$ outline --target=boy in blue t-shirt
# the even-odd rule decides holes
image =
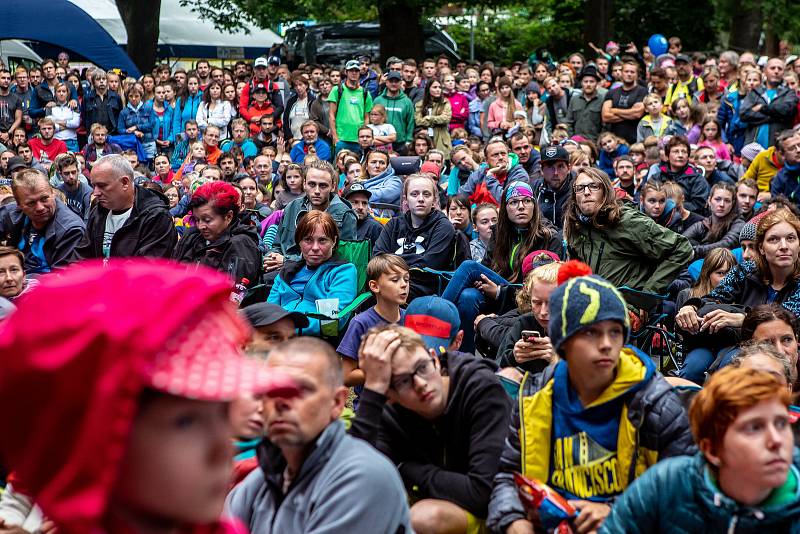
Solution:
[[[370,260],[367,267],[367,284],[377,301],[376,305],[366,311],[355,316],[351,321],[336,351],[342,358],[346,386],[361,386],[364,382],[364,374],[358,367],[358,354],[362,338],[369,329],[377,325],[401,323],[405,312],[400,307],[405,305],[408,296],[410,276],[408,266],[401,256],[390,254],[379,254]]]

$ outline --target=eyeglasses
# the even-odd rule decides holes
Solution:
[[[533,198],[528,197],[525,197],[517,199],[509,200],[506,205],[512,208],[517,208],[521,206],[527,207],[533,205],[534,201]]]
[[[588,189],[588,191],[592,193],[600,191],[602,188],[601,184],[594,182],[584,184],[577,184],[572,188],[576,194],[584,193],[583,192]]]
[[[419,363],[418,363],[413,372],[395,377],[391,382],[391,386],[396,392],[400,393],[409,389],[413,386],[414,378],[418,376],[424,380],[429,379],[435,371],[435,366],[433,358],[427,358]]]

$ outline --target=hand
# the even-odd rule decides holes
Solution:
[[[39,529],[40,534],[57,534],[57,529],[55,524],[53,521],[45,519],[42,523]]]
[[[359,359],[358,364],[365,375],[365,388],[385,395],[391,384],[391,362],[401,342],[399,335],[395,332],[389,331],[384,331],[377,334],[372,334],[366,337],[359,349]]]
[[[475,318],[474,323],[474,329],[477,330],[478,328],[479,323],[484,319],[488,317],[496,317],[496,314],[480,314]]]
[[[486,275],[482,274],[480,281],[475,282],[475,288],[482,292],[486,296],[490,297],[496,300],[499,294],[500,286],[491,281]]]
[[[132,126],[126,129],[127,134],[128,133],[132,133],[137,130],[137,128],[136,126]]]
[[[283,256],[277,253],[271,253],[264,258],[263,264],[265,271],[270,272],[281,268],[285,260]]]
[[[517,341],[513,348],[514,359],[519,363],[523,363],[531,360],[540,359],[551,361],[553,354],[552,345],[549,337],[537,338],[536,342],[528,342],[523,339]]]
[[[756,104],[752,109],[753,113],[755,113],[762,110],[760,109],[765,106],[764,105],[764,104]]]
[[[627,46],[626,51],[627,52],[635,54],[639,51],[638,50],[636,46],[633,42],[629,42]]]
[[[574,521],[578,534],[585,534],[597,530],[610,512],[610,506],[606,504],[593,502],[582,500],[568,500],[569,504],[579,509],[580,513]]]
[[[486,175],[487,177],[491,176],[495,176],[505,170],[505,167],[497,166],[499,167],[494,167],[490,168],[486,171]]]
[[[4,144],[8,143],[9,139],[9,134],[5,132],[0,132],[0,142],[4,143]]]
[[[703,317],[703,323],[700,329],[702,331],[707,331],[711,333],[715,333],[726,327],[738,328],[742,325],[745,315],[741,313],[728,312],[720,309],[716,309],[711,311]]]
[[[771,193],[767,191],[763,191],[758,193],[757,200],[759,202],[764,202],[771,199]]]
[[[55,107],[56,103],[53,101],[49,102],[45,105],[46,108],[50,108]]]
[[[524,519],[513,521],[506,530],[506,534],[534,534],[533,524],[529,521]]]
[[[68,106],[73,110],[77,109],[78,105],[78,104],[77,100],[73,99],[72,99],[68,102]]]
[[[134,133],[135,136],[140,139],[143,138],[143,132],[136,130]]]
[[[697,310],[694,306],[688,305],[681,308],[676,316],[675,321],[677,325],[683,330],[691,334],[696,334],[700,330],[702,323],[702,319],[697,314]]]
[[[7,525],[4,519],[0,519],[0,534],[31,534],[30,532],[16,525]]]

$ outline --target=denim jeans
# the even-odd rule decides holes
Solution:
[[[481,275],[485,275],[494,283],[500,285],[508,285],[509,282],[493,271],[478,262],[469,260],[462,263],[455,272],[442,295],[443,298],[452,302],[456,305],[461,321],[461,328],[464,332],[464,337],[461,347],[462,352],[475,352],[475,343],[474,320],[482,312],[486,311],[486,299],[480,291],[474,287],[474,283],[481,280]]]
[[[683,368],[679,371],[678,376],[694,382],[702,386],[706,378],[705,373],[716,360],[720,358],[720,364],[715,367],[714,371],[718,370],[725,366],[729,365],[732,359],[738,352],[738,347],[726,347],[714,352],[705,348],[698,348],[689,351],[686,357]]]

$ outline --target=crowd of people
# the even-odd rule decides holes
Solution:
[[[0,442],[0,534],[366,532],[394,533],[673,532],[793,532],[800,529],[800,457],[794,454],[800,299],[800,57],[758,57],[750,52],[687,53],[675,36],[664,55],[612,42],[592,53],[498,64],[450,60],[357,57],[338,65],[288,65],[278,54],[219,68],[202,59],[189,71],[160,64],[138,79],[95,67],[74,70],[66,53],[35,67],[0,68],[0,400],[4,437]]]

